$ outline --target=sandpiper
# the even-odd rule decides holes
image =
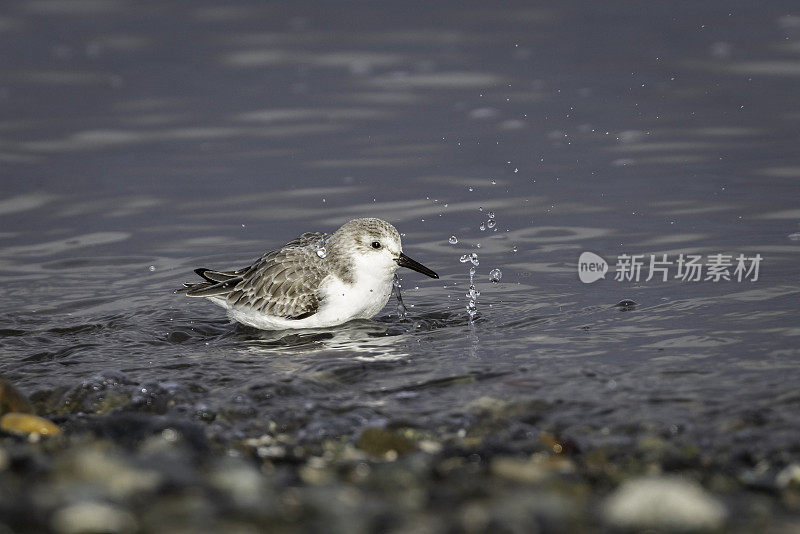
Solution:
[[[200,267],[194,271],[205,280],[198,283],[187,283],[179,290],[191,297],[204,297],[225,308],[231,320],[263,330],[271,330],[328,327],[338,325],[353,319],[373,317],[385,306],[392,292],[394,273],[399,266],[407,267],[433,278],[439,278],[436,273],[403,254],[400,236],[394,226],[378,218],[359,218],[347,222],[331,235],[323,233],[305,233],[277,250],[267,252],[248,267],[232,271],[219,271]]]

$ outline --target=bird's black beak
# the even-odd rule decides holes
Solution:
[[[430,269],[426,267],[402,253],[400,253],[399,257],[395,260],[399,266],[406,267],[426,275],[432,278],[438,279],[439,277],[435,272]]]

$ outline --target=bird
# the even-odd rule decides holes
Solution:
[[[332,234],[307,232],[277,249],[268,251],[246,268],[229,271],[200,268],[194,270],[204,281],[185,284],[174,292],[183,292],[190,297],[203,297],[226,309],[228,317],[233,321],[262,330],[276,330],[332,327],[357,319],[369,319],[379,313],[389,300],[393,287],[394,274],[398,267],[406,267],[438,280],[438,274],[403,253],[400,234],[392,224],[377,218],[357,218],[345,223]]]

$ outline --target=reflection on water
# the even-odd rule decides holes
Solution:
[[[482,465],[500,453],[526,458],[568,448],[579,480],[601,480],[582,501],[563,504],[588,524],[594,502],[619,481],[620,457],[642,459],[631,471],[680,469],[687,450],[699,450],[687,470],[713,469],[712,491],[750,501],[752,488],[768,488],[772,511],[793,506],[764,478],[796,462],[797,359],[798,199],[796,17],[780,6],[739,6],[724,18],[705,6],[648,6],[648,13],[617,4],[560,6],[544,11],[497,5],[488,10],[426,4],[424,21],[405,6],[327,8],[240,1],[228,6],[49,0],[7,3],[0,17],[4,63],[0,83],[0,347],[0,375],[32,395],[38,410],[71,430],[112,434],[130,418],[140,430],[194,424],[228,452],[250,439],[260,443],[250,454],[296,486],[322,488],[320,463],[367,427],[405,428],[421,449],[455,457],[429,468],[425,484],[437,490],[461,476],[483,486],[471,497],[458,494],[455,524],[478,515],[496,527],[473,497],[506,487],[485,481],[499,471]],[[403,273],[404,318],[390,305],[375,319],[321,331],[261,332],[229,324],[216,306],[190,306],[171,292],[197,264],[240,266],[305,231],[331,231],[352,217],[385,217],[402,231],[405,250],[442,274],[439,281]],[[616,282],[611,275],[590,285],[578,280],[577,259],[586,250],[610,259],[621,254],[761,254],[764,258],[758,282]],[[338,472],[352,485],[386,469],[347,452]],[[469,277],[459,256],[479,253],[474,290],[480,294],[474,321],[467,315]],[[402,503],[450,502],[451,497],[416,494]],[[660,464],[652,458],[655,438],[673,457]],[[545,464],[527,465],[522,475],[538,481]],[[499,283],[488,282],[493,268],[503,271]],[[112,422],[92,422],[110,413]]]

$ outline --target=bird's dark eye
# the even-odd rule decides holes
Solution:
[[[377,241],[373,241],[371,245],[374,249],[380,249],[381,247],[381,243]]]

